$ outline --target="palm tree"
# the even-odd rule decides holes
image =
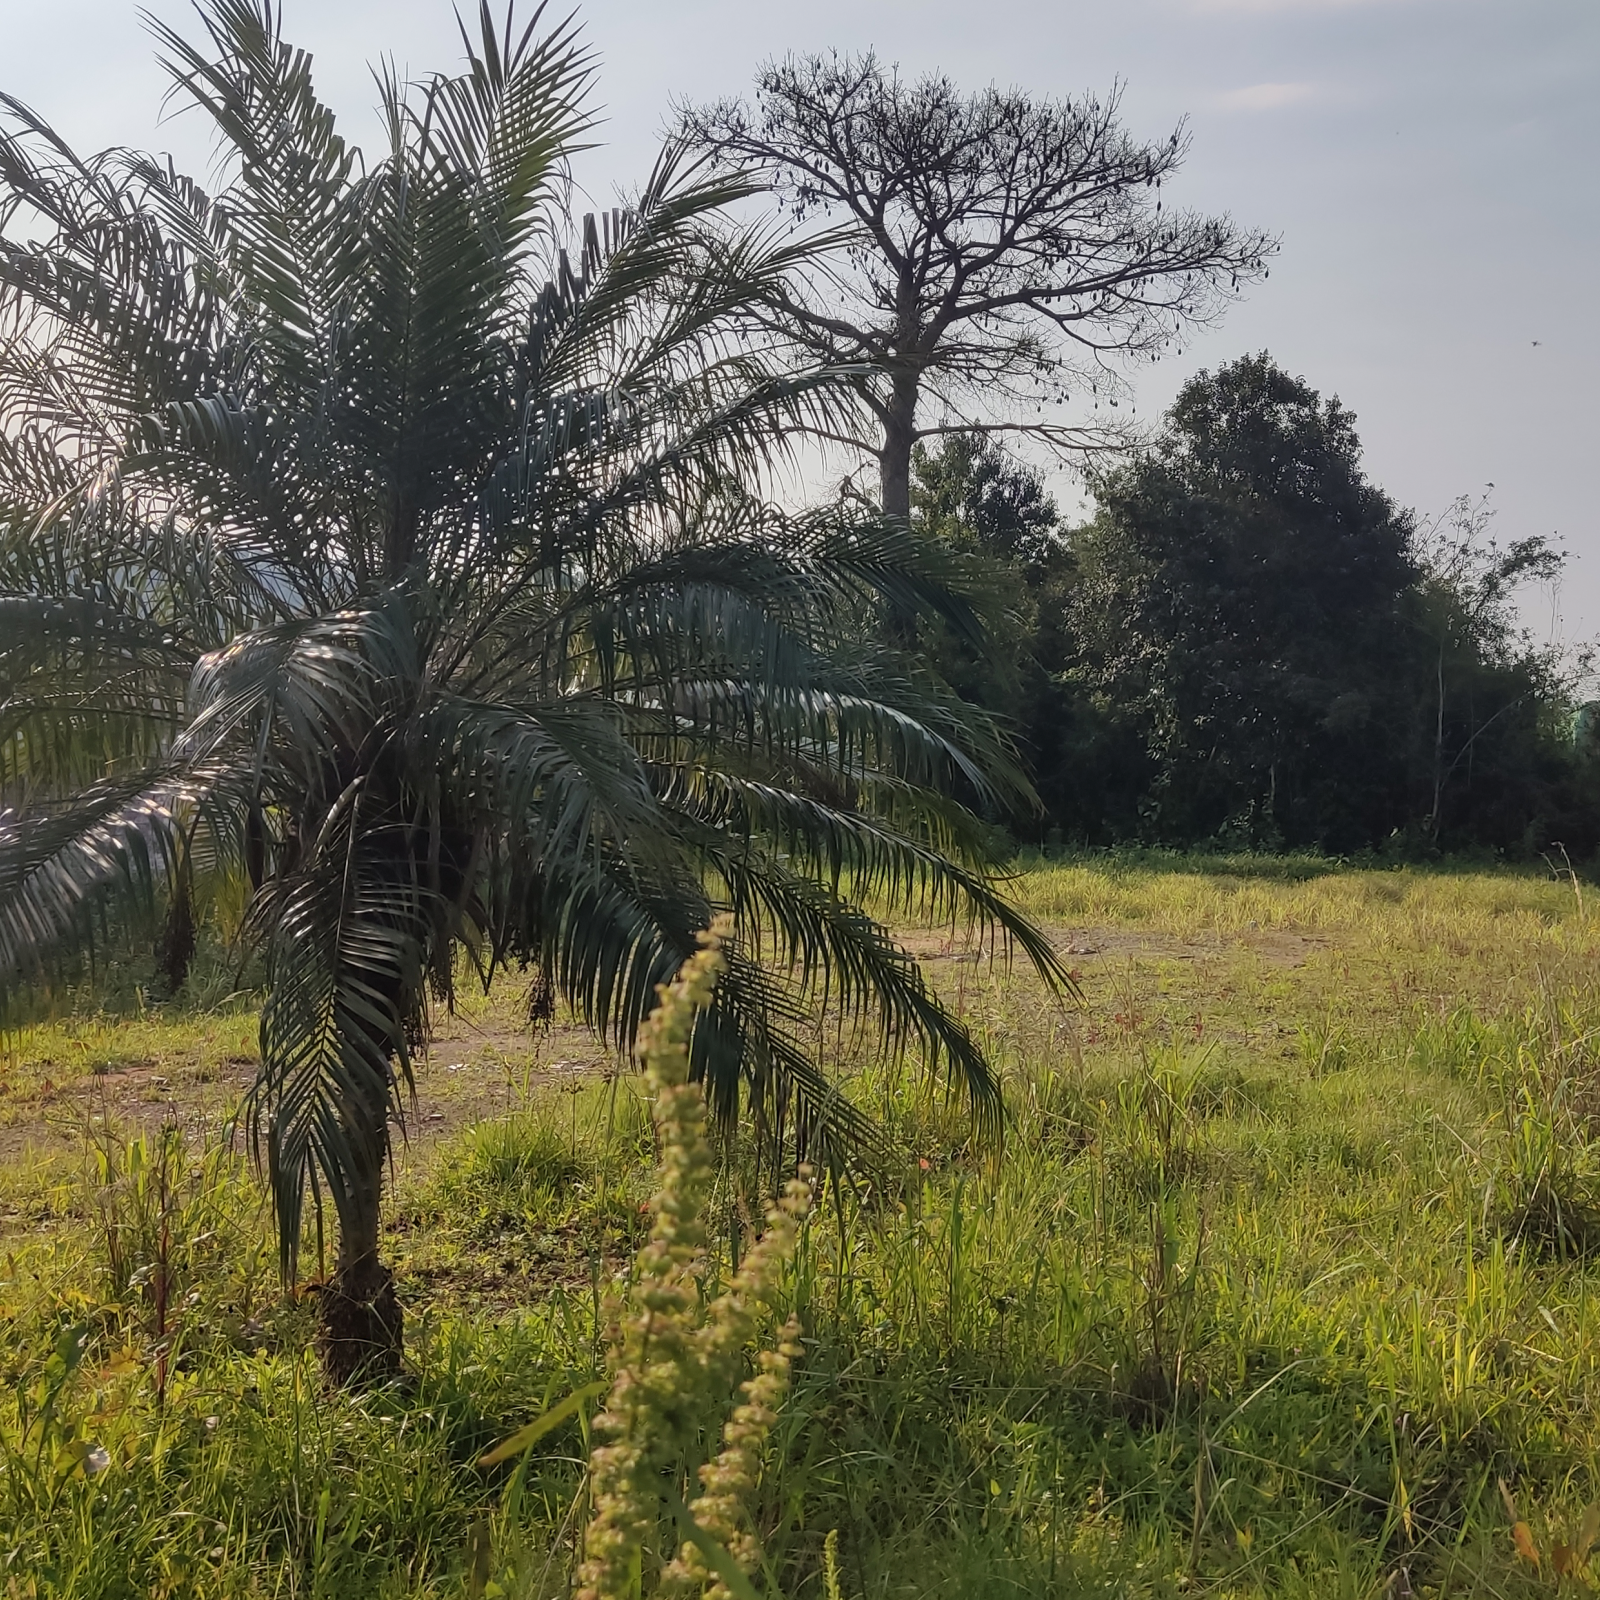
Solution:
[[[877,1136],[799,1043],[819,1001],[876,1017],[888,1049],[915,1052],[992,1123],[998,1086],[981,1049],[863,903],[969,918],[1059,977],[1049,945],[1004,902],[973,809],[1027,794],[1003,737],[890,647],[876,618],[913,605],[974,630],[957,572],[900,526],[780,512],[761,493],[794,431],[842,401],[834,373],[788,371],[738,338],[741,315],[791,262],[788,246],[756,231],[716,242],[704,222],[750,193],[668,149],[634,203],[568,235],[565,160],[586,134],[589,61],[572,29],[482,17],[463,72],[412,85],[379,75],[388,147],[370,164],[341,138],[267,0],[206,0],[202,43],[156,28],[177,87],[215,120],[221,177],[213,194],[158,160],[118,151],[82,160],[16,99],[0,99],[0,869],[0,982],[16,994],[80,951],[108,904],[167,896],[182,913],[194,873],[247,874],[265,981],[250,1129],[271,1181],[286,1276],[295,1273],[307,1198],[338,1216],[336,1267],[321,1296],[323,1358],[336,1379],[398,1363],[402,1317],[378,1245],[384,1174],[431,1004],[448,1003],[462,950],[485,981],[508,964],[533,969],[536,1005],[558,996],[623,1047],[713,914],[735,914],[727,977],[694,1038],[694,1068],[724,1118],[748,1100],[770,1145],[838,1164]]]

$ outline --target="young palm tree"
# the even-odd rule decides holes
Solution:
[[[507,963],[532,967],[540,1004],[557,995],[624,1046],[713,913],[734,912],[727,976],[694,1038],[694,1068],[725,1118],[746,1093],[769,1140],[835,1162],[875,1136],[797,1042],[821,1000],[876,1016],[890,1050],[915,1050],[993,1120],[998,1090],[980,1049],[862,902],[972,918],[1058,977],[1049,947],[1000,897],[969,806],[1026,794],[1001,737],[880,640],[882,610],[917,605],[974,628],[953,573],[900,527],[780,514],[759,493],[793,428],[839,402],[832,374],[786,372],[739,342],[740,316],[790,259],[760,234],[713,245],[703,221],[748,192],[666,153],[635,203],[565,239],[564,160],[585,134],[589,61],[569,27],[497,27],[485,8],[463,73],[417,86],[379,78],[388,147],[370,164],[342,140],[267,0],[207,0],[201,46],[158,28],[176,84],[215,120],[220,146],[217,193],[129,152],[80,159],[18,101],[5,99],[0,152],[0,982],[15,993],[80,948],[109,898],[185,893],[194,871],[248,874],[266,981],[251,1126],[271,1180],[286,1275],[294,1273],[306,1197],[337,1212],[337,1269],[322,1291],[323,1354],[334,1377],[398,1361],[402,1318],[378,1246],[383,1176],[430,1003],[448,1000],[459,949],[487,976]]]

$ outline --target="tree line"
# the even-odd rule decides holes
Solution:
[[[1040,810],[1011,824],[1029,841],[1386,853],[1405,858],[1473,849],[1527,856],[1556,846],[1592,853],[1600,824],[1591,734],[1578,699],[1583,664],[1532,640],[1513,603],[1520,585],[1558,580],[1564,553],[1543,536],[1497,542],[1487,499],[1461,499],[1431,523],[1421,523],[1364,476],[1354,415],[1259,353],[1188,381],[1149,446],[1091,475],[1094,513],[1076,526],[1062,518],[1038,474],[979,433],[959,434],[917,454],[913,500],[925,528],[969,556],[986,578],[1002,647],[979,657],[931,622],[922,634],[947,676],[977,703],[1012,715],[1038,783]]]
[[[1053,102],[995,88],[967,95],[938,73],[909,83],[870,55],[789,57],[760,71],[753,98],[682,110],[682,133],[724,170],[760,173],[792,235],[814,245],[762,302],[753,328],[806,362],[842,373],[858,406],[814,436],[875,468],[868,488],[847,476],[842,493],[970,558],[992,625],[982,647],[955,639],[937,619],[893,618],[960,693],[1013,731],[1037,788],[1036,807],[1000,820],[1021,840],[1429,855],[1466,849],[1527,854],[1555,844],[1587,854],[1600,842],[1600,798],[1577,690],[1587,664],[1535,646],[1517,623],[1516,589],[1558,577],[1563,554],[1542,536],[1496,541],[1488,504],[1463,500],[1429,523],[1398,507],[1364,476],[1353,416],[1259,354],[1191,381],[1152,440],[1126,422],[1132,372],[1215,320],[1241,288],[1265,279],[1278,242],[1264,231],[1170,207],[1166,192],[1190,151],[1186,128],[1147,142],[1122,127],[1116,95]],[[1022,442],[1087,478],[1097,510],[1082,526],[1067,526],[1013,446]]]

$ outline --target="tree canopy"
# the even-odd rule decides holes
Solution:
[[[1135,139],[1120,122],[1120,94],[1055,100],[991,88],[967,95],[943,74],[906,82],[874,55],[790,56],[759,71],[754,106],[735,99],[683,112],[685,134],[728,168],[764,176],[795,227],[817,233],[822,252],[796,265],[769,300],[771,326],[820,363],[846,371],[863,410],[861,420],[825,433],[877,462],[884,513],[910,516],[912,452],[919,441],[961,431],[1026,432],[1069,452],[1107,442],[1108,429],[1063,411],[1068,401],[1119,403],[1123,362],[1158,355],[1187,329],[1212,318],[1241,284],[1262,275],[1274,242],[1262,232],[1167,205],[1163,191],[1189,153],[1184,129],[1151,143]]]
[[[1079,565],[1074,608],[1084,682],[1140,719],[1150,755],[1161,770],[1159,826],[1200,836],[1229,828],[1256,842],[1319,839],[1336,849],[1372,837],[1376,817],[1347,814],[1355,788],[1342,774],[1362,771],[1361,792],[1388,815],[1405,780],[1394,732],[1405,720],[1396,695],[1407,653],[1404,598],[1417,579],[1409,520],[1362,475],[1354,418],[1258,355],[1190,380],[1174,405],[1158,448],[1134,464],[1105,474],[1096,485],[1099,515],[1073,542]]]
[[[1190,380],[1148,450],[1095,476],[1096,513],[1079,528],[1060,524],[1035,472],[980,435],[958,436],[918,458],[918,520],[959,549],[989,552],[988,590],[1006,597],[996,645],[980,659],[927,628],[935,658],[965,695],[1014,721],[1045,806],[1041,819],[1013,819],[1025,836],[1262,848],[1528,851],[1556,838],[1583,851],[1596,839],[1592,770],[1572,745],[1572,672],[1556,650],[1535,648],[1515,615],[1515,587],[1558,574],[1561,555],[1539,536],[1496,543],[1485,504],[1464,502],[1421,525],[1366,478],[1353,415],[1259,354]]]

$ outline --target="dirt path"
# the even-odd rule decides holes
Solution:
[[[174,1122],[203,1140],[228,1135],[257,1073],[258,1056],[238,1050],[222,1053],[177,1036],[164,1048],[158,1032],[151,1049],[120,1056],[113,1051],[85,1071],[51,1057],[41,1064],[24,1059],[0,1067],[0,1165],[81,1151],[88,1135],[110,1126],[126,1137]],[[481,1119],[504,1113],[540,1085],[599,1075],[616,1068],[616,1055],[585,1029],[556,1025],[536,1036],[498,1024],[477,1027],[462,1017],[451,1017],[414,1067],[416,1098],[406,1111],[405,1140],[427,1144]]]
[[[240,1014],[208,1025],[205,1019],[98,1021],[79,1029],[38,1030],[19,1055],[0,1061],[0,1165],[82,1149],[87,1135],[108,1125],[127,1135],[174,1122],[204,1139],[225,1134],[237,1115],[257,1069],[254,1017]],[[615,1052],[586,1030],[566,1023],[531,1033],[509,996],[440,1017],[437,1033],[415,1069],[416,1097],[405,1118],[405,1141],[414,1154],[466,1125],[510,1110],[541,1085],[603,1075],[620,1065]],[[1327,940],[1275,929],[1186,936],[1136,927],[1055,927],[1048,930],[1064,962],[1080,975],[1091,1014],[1107,988],[1139,968],[1138,988],[1153,982],[1151,972],[1167,963],[1186,964],[1195,986],[1208,987],[1216,970],[1245,956],[1270,969],[1299,968]],[[964,983],[950,995],[952,973],[986,964],[986,953],[960,935],[919,930],[902,933],[904,945],[925,965],[932,983],[960,1006],[968,1002]]]

